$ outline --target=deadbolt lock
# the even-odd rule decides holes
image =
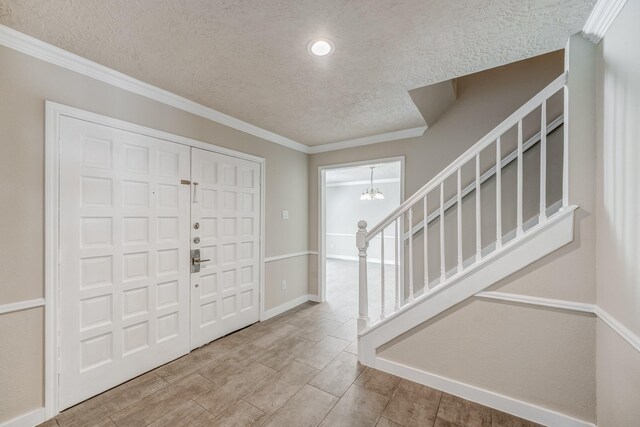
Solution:
[[[200,228],[200,226],[198,222],[196,222],[195,224],[194,222],[193,228],[196,229],[196,230]]]

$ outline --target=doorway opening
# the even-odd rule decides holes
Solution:
[[[319,289],[320,299],[336,306],[343,306],[352,310],[357,310],[358,298],[358,251],[356,247],[357,222],[363,220],[367,222],[367,229],[371,229],[388,215],[402,203],[404,192],[404,157],[391,158],[321,167],[319,179],[320,210],[319,255]],[[368,265],[368,281],[370,289],[370,297],[381,296],[375,290],[380,288],[381,262],[392,267],[385,269],[385,281],[391,283],[395,274],[394,268],[397,255],[395,230],[391,230],[384,236],[384,243],[379,237],[370,242]],[[384,258],[381,257],[381,246],[384,245]],[[396,295],[388,295],[389,300],[393,301]],[[388,287],[389,291],[394,292],[393,287]]]

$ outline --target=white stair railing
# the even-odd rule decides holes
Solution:
[[[548,101],[560,91],[566,91],[567,73],[561,75],[516,111],[421,188],[378,224],[368,232],[366,221],[359,221],[356,242],[359,252],[359,312],[358,329],[361,333],[373,325],[387,320],[415,303],[416,298],[425,299],[435,289],[445,285],[472,265],[483,262],[482,231],[482,183],[490,177],[495,176],[495,219],[496,240],[491,251],[504,251],[502,216],[503,166],[516,159],[515,193],[516,211],[515,238],[507,243],[510,245],[523,238],[528,231],[524,228],[523,207],[524,152],[535,143],[540,143],[540,179],[538,224],[547,222],[547,134],[567,120],[566,92],[562,98],[564,114],[549,124],[547,119]],[[394,245],[394,304],[387,304],[387,281],[385,277],[385,255],[384,239],[381,239],[380,260],[380,312],[373,320],[369,313],[370,303],[367,275],[367,251],[371,240],[379,235],[383,236],[388,228],[395,234]],[[470,232],[463,227],[462,208],[463,198],[471,192],[475,193],[475,254],[467,264],[463,259],[463,234]],[[428,225],[439,216],[439,280],[434,284],[429,282],[429,257],[432,252],[429,247]],[[414,282],[414,236],[421,228],[423,232],[423,262],[424,285],[421,294],[417,297]],[[523,120],[538,108],[540,112],[540,132],[527,141],[523,141]],[[565,124],[562,169],[562,209],[567,207],[568,172],[566,159],[568,141],[567,128]],[[458,237],[454,240],[446,240],[445,211],[457,205],[456,226]],[[503,137],[512,128],[517,128],[517,148],[506,157],[502,157]],[[446,270],[446,244],[457,244],[455,267],[452,274]],[[482,170],[481,153],[493,145],[495,149],[495,162],[486,171]],[[463,187],[462,168],[469,164],[475,168],[474,178],[470,184]],[[445,182],[449,177],[456,181],[456,194],[450,198],[445,197]],[[428,197],[434,191],[438,193],[439,202],[430,215]],[[423,218],[414,224],[414,209]],[[400,256],[407,249],[407,257]],[[404,257],[407,265],[401,265]],[[406,249],[404,241],[408,240]],[[406,289],[404,282],[406,273]]]

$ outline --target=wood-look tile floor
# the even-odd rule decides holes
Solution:
[[[531,426],[535,424],[454,396],[360,365],[356,355],[356,307],[336,298],[324,304],[306,303],[263,323],[258,323],[215,341],[180,358],[69,409],[43,425],[51,426],[335,426]]]

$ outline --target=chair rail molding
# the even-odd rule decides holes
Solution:
[[[269,263],[286,259],[310,255],[317,255],[317,251],[306,250],[308,251],[303,251],[284,254],[270,257],[266,257],[264,260],[265,263]]]
[[[24,310],[45,306],[45,298],[37,298],[35,299],[26,300],[10,303],[0,305],[0,315],[14,312]]]
[[[598,0],[586,22],[582,30],[583,36],[595,44],[600,42],[617,16],[625,5],[628,0]]]
[[[516,303],[544,307],[592,314],[601,320],[637,351],[640,352],[640,336],[637,335],[616,319],[604,309],[596,304],[585,303],[539,297],[494,291],[484,291],[475,294],[475,297],[485,299]]]

